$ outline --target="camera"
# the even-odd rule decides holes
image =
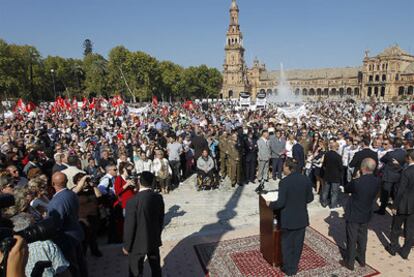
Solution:
[[[44,241],[50,239],[54,237],[56,233],[55,220],[51,217],[43,220],[21,231],[17,232],[13,232],[13,230],[9,228],[0,228],[0,251],[3,253],[8,253],[14,245],[15,241],[12,235],[18,235],[24,238],[27,243],[32,243],[38,241]]]
[[[0,226],[0,250],[5,258],[6,257],[16,242],[12,235],[18,235],[24,238],[27,243],[32,243],[38,241],[42,241],[47,240],[53,238],[57,234],[57,230],[54,217],[50,217],[45,219],[18,232],[13,231],[9,224]],[[14,197],[11,195],[0,195],[0,208],[6,208],[14,205]],[[8,260],[3,258],[3,262]]]
[[[89,185],[93,187],[97,187],[99,185],[101,178],[106,174],[98,174],[94,175],[86,179],[86,181]]]

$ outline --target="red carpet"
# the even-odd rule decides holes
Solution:
[[[280,277],[284,275],[280,268],[274,268],[265,261],[260,252],[260,245],[259,236],[254,236],[250,237],[242,238],[232,240],[196,245],[195,248],[201,264],[207,276],[211,277],[220,276],[264,276]],[[332,242],[318,232],[311,228],[307,228],[305,239],[305,243],[299,266],[299,273],[295,276],[339,276],[373,276],[380,273],[368,265],[364,268],[359,267],[355,262],[355,271],[351,272],[339,265],[339,261],[341,257],[338,247]]]

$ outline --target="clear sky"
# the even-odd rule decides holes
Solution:
[[[94,51],[106,56],[111,48],[121,44],[132,50],[142,50],[161,60],[170,60],[184,66],[206,64],[221,69],[224,58],[225,35],[229,21],[230,0],[50,0],[0,0],[0,37],[10,43],[35,45],[43,56],[56,55],[67,57],[82,57],[82,41],[88,37],[94,44]],[[397,43],[405,50],[414,53],[414,0],[238,0],[241,28],[244,35],[244,43],[246,50],[246,61],[250,66],[255,55],[271,69],[279,68],[280,61],[284,63],[285,68],[309,68],[351,66],[360,66],[366,49],[370,49],[372,54],[377,54],[390,45]]]

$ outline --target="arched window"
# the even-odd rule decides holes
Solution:
[[[372,87],[368,87],[368,91],[367,96],[370,97],[372,96]]]
[[[311,96],[315,95],[315,91],[312,87],[309,91],[309,95],[313,95]]]
[[[379,89],[380,88],[376,87],[374,89],[374,93],[376,97],[378,97]]]
[[[308,94],[308,90],[306,89],[307,88],[303,89],[303,95],[307,95]]]
[[[397,81],[399,81],[399,74],[396,74],[395,79]]]
[[[332,95],[336,95],[337,93],[337,92],[336,88],[332,88],[330,94]]]
[[[267,89],[267,95],[272,95],[273,92],[272,89]]]
[[[413,95],[414,90],[413,92],[414,89],[413,86],[409,86],[408,89],[407,94],[409,95]]]
[[[372,82],[373,80],[373,75],[370,75],[369,78],[369,82]]]
[[[382,81],[386,81],[386,75],[384,73],[382,76]]]
[[[317,94],[318,96],[322,95],[322,89],[320,88],[317,89]]]
[[[405,89],[402,85],[400,88],[399,86],[399,90],[398,95],[400,96],[404,95]]]
[[[232,98],[233,96],[233,91],[231,90],[228,92],[229,98]]]
[[[353,88],[349,87],[347,89],[347,95],[351,96],[352,94],[352,89]]]
[[[359,88],[355,88],[354,91],[354,95],[359,95]]]
[[[381,87],[381,97],[385,97],[385,87]]]
[[[329,92],[329,89],[327,88],[325,88],[323,92],[324,95],[328,96]]]
[[[340,88],[339,91],[339,95],[342,97],[344,94],[344,88]]]
[[[380,76],[378,75],[375,76],[375,81],[379,82],[378,81],[380,80]]]
[[[298,87],[295,91],[295,95],[298,96],[300,95],[300,90]],[[276,89],[276,91],[277,91],[277,90]]]

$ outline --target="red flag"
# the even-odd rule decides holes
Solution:
[[[82,103],[83,101],[82,105],[82,109],[87,109],[89,105],[89,102],[87,98],[85,97],[83,97]]]
[[[97,98],[93,98],[91,103],[89,105],[89,109],[95,109],[96,99]]]
[[[152,99],[152,104],[155,109],[157,109],[158,105],[158,101],[157,96],[153,96]]]
[[[34,109],[35,111],[36,105],[32,102],[31,101],[26,105],[25,110],[28,114],[29,113],[33,111]]]
[[[24,102],[21,98],[19,98],[14,109],[14,113],[15,112],[20,110],[21,111],[26,111],[26,106]]]
[[[183,107],[188,110],[192,110],[194,109],[194,105],[192,101],[191,100],[187,100],[184,104]]]
[[[72,109],[71,104],[67,98],[65,96],[64,103],[64,107],[67,111],[71,111]]]
[[[122,114],[121,108],[119,107],[117,107],[115,111],[115,115],[117,116],[121,116]]]

